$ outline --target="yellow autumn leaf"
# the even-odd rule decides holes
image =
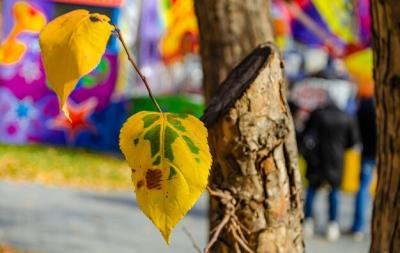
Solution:
[[[45,72],[51,87],[59,98],[60,106],[68,118],[68,112],[66,108],[66,102],[67,98],[73,90],[80,78],[94,69],[98,64],[105,51],[107,43],[113,29],[113,26],[109,23],[110,19],[106,16],[95,13],[90,13],[86,10],[75,10],[59,17],[48,23],[40,33],[39,40]]]
[[[120,147],[129,165],[132,169],[132,179],[135,187],[137,202],[142,211],[147,215],[160,231],[168,244],[171,231],[198,199],[207,185],[209,172],[211,165],[211,157],[207,141],[207,130],[201,121],[191,115],[179,114],[148,112],[143,111],[131,116],[123,126],[120,133]]]

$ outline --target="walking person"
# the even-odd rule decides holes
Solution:
[[[369,192],[374,172],[375,165],[376,143],[377,134],[375,116],[374,101],[372,96],[368,98],[362,98],[359,102],[357,113],[357,117],[360,128],[361,141],[362,145],[360,178],[359,189],[356,196],[355,203],[355,207],[353,225],[351,231],[355,240],[363,240],[366,221],[367,205],[370,200],[370,196]]]
[[[338,108],[332,101],[325,106],[312,112],[303,132],[301,149],[307,164],[307,170],[306,174],[309,184],[306,195],[305,206],[305,215],[304,230],[305,236],[311,237],[314,233],[313,204],[317,190],[326,183],[330,186],[329,201],[329,221],[326,232],[326,236],[329,241],[336,241],[340,236],[340,231],[338,223],[338,215],[340,199],[340,186],[342,182],[344,157],[345,150],[359,144],[359,139],[357,123],[353,118],[343,111]]]

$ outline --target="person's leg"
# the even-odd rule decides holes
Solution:
[[[315,197],[315,195],[317,191],[317,187],[313,186],[309,186],[306,193],[306,196],[304,210],[305,219],[312,218],[313,218],[313,205]]]
[[[305,238],[306,237],[312,237],[314,234],[314,229],[313,210],[313,205],[315,197],[315,195],[317,191],[317,187],[313,186],[309,186],[307,190],[305,203],[304,208],[305,217],[303,225],[303,230]]]
[[[340,231],[338,221],[338,215],[340,199],[340,191],[339,187],[332,187],[330,192],[329,195],[329,222],[327,228],[326,236],[329,241],[336,241],[340,236]]]
[[[360,177],[360,182],[359,191],[357,192],[355,204],[354,221],[353,220],[352,232],[361,232],[364,230],[366,219],[366,210],[369,199],[370,199],[369,192],[370,185],[373,177],[373,173],[375,164],[373,159],[363,159],[362,162]]]
[[[329,195],[329,221],[332,222],[337,222],[338,220],[338,214],[340,198],[340,191],[339,187],[332,187],[330,192]]]

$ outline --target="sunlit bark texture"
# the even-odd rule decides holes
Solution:
[[[262,43],[273,40],[273,36],[269,16],[269,0],[202,0],[204,1],[196,0],[195,3],[200,30],[201,55],[203,64],[205,95],[207,99],[213,94],[219,83],[225,79],[234,66],[248,54],[257,46]]]
[[[372,228],[372,242],[370,251],[375,253],[400,252],[400,2],[393,0],[372,0],[371,2],[373,45],[374,53],[374,75],[376,86],[375,92],[378,136],[377,158],[378,184],[374,206]]]
[[[210,232],[221,223],[234,207],[233,211],[244,228],[238,229],[231,224],[225,226],[210,252],[304,252],[301,224],[302,214],[302,196],[300,176],[297,165],[297,152],[292,121],[285,98],[286,87],[282,71],[283,65],[277,49],[271,44],[257,45],[273,40],[269,17],[268,1],[252,0],[196,0],[195,4],[200,28],[202,62],[205,76],[204,85],[209,106],[205,113],[203,120],[209,128],[209,140],[213,155],[214,164],[209,186],[234,198],[228,202],[216,196],[211,196],[210,207]]]

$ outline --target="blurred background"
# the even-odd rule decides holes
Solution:
[[[98,66],[88,75],[82,78],[67,103],[72,120],[72,124],[59,112],[57,98],[48,86],[41,61],[38,34],[45,24],[56,17],[74,9],[82,8],[105,14],[120,27],[130,49],[158,99],[163,111],[182,112],[201,116],[204,108],[202,93],[202,71],[199,53],[199,34],[192,0],[28,0],[0,0],[0,248],[0,252],[158,252],[196,252],[188,234],[203,248],[207,240],[207,196],[203,196],[173,233],[171,246],[167,247],[158,232],[137,208],[130,180],[130,170],[121,158],[118,146],[119,131],[124,121],[135,112],[155,109],[136,73],[131,70],[126,58],[115,38],[111,37],[105,54]],[[271,13],[276,42],[281,50],[288,82],[288,97],[296,127],[301,155],[299,161],[306,189],[310,182],[307,172],[313,140],[306,131],[310,116],[314,111],[332,104],[355,121],[360,120],[360,104],[373,99],[372,56],[370,45],[370,29],[369,0],[296,0],[292,1],[272,0]],[[356,124],[354,145],[348,145],[343,160],[343,176],[340,184],[341,195],[337,220],[342,236],[334,239],[327,237],[329,200],[333,186],[318,185],[311,222],[305,225],[305,231],[311,232],[306,235],[306,252],[367,252],[369,245],[369,223],[371,215],[371,200],[366,196],[374,192],[375,178],[373,164],[366,178],[362,176],[365,156],[361,151],[364,124]],[[366,112],[367,121],[373,122],[373,110]],[[362,223],[360,231],[353,231],[357,219]],[[356,207],[359,198],[363,199],[361,207]],[[371,139],[376,138],[369,128]],[[358,196],[362,187],[363,197]]]

